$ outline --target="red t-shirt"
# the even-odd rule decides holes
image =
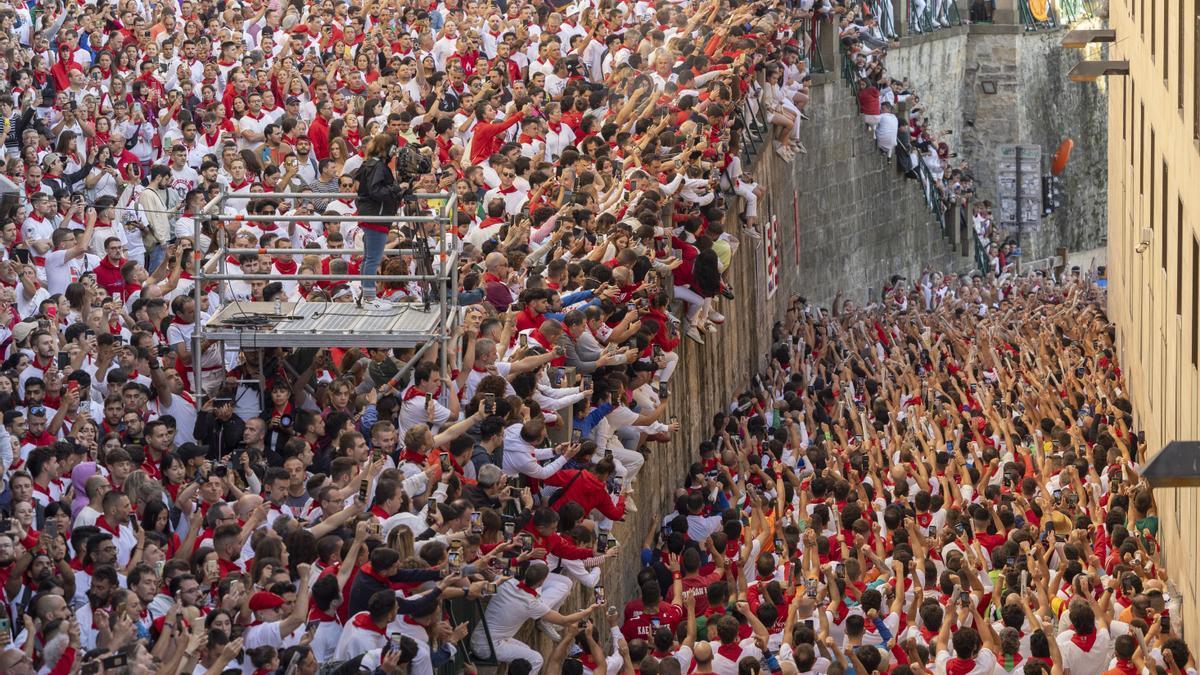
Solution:
[[[624,622],[621,629],[627,641],[631,641],[639,638],[652,642],[652,633],[660,626],[668,626],[674,634],[679,624],[685,619],[683,608],[677,605],[660,602],[655,613],[646,613],[641,598],[637,598],[626,604],[624,612]]]

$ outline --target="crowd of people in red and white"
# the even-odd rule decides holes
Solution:
[[[829,8],[764,0],[524,2],[366,0],[360,3],[243,0],[0,2],[0,71],[10,86],[0,98],[6,159],[0,193],[0,328],[0,588],[0,673],[314,673],[320,668],[395,673],[473,670],[472,662],[500,661],[511,674],[561,667],[517,635],[529,620],[551,637],[594,615],[563,608],[578,586],[593,586],[616,549],[610,527],[636,506],[629,496],[645,459],[676,430],[665,404],[682,339],[700,344],[720,327],[733,293],[722,279],[740,245],[756,246],[759,201],[747,126],[787,125],[772,149],[789,162],[798,150],[814,21]],[[357,274],[414,275],[424,263],[407,254],[370,258],[351,251],[438,245],[435,226],[358,221],[363,195],[372,193],[363,176],[408,149],[426,160],[408,191],[457,195],[448,242],[458,256],[462,312],[444,370],[438,349],[249,349],[194,339],[197,324],[236,302],[341,303],[349,313],[429,301],[430,284],[357,280]],[[445,197],[405,201],[408,213],[440,214]],[[266,278],[201,283],[197,269]],[[455,610],[485,605],[486,629]],[[259,254],[221,255],[224,248],[259,249]]]
[[[675,508],[646,539],[638,594],[612,622],[641,673],[860,673],[982,675],[1083,673],[1177,675],[1197,672],[1178,620],[1180,601],[1163,565],[1159,521],[1151,488],[1137,471],[1146,454],[1114,349],[1115,331],[1105,316],[1103,291],[1075,275],[964,279],[929,270],[913,283],[895,276],[878,302],[862,308],[838,297],[829,311],[798,299],[773,330],[769,366],[742,395],[712,416],[711,429],[676,491]],[[585,672],[606,657],[609,673],[619,672],[621,656],[601,654],[590,636],[575,637]]]

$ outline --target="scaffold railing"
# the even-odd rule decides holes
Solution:
[[[246,352],[274,348],[358,347],[363,348],[419,347],[398,378],[436,345],[443,372],[447,372],[455,326],[459,318],[457,249],[447,236],[451,231],[457,207],[456,193],[412,193],[397,216],[369,216],[326,214],[249,215],[226,213],[225,206],[230,199],[356,199],[355,193],[266,193],[250,195],[223,192],[208,203],[194,223],[194,241],[200,241],[205,225],[210,224],[217,245],[208,258],[198,250],[192,256],[193,296],[197,308],[192,339],[192,389],[198,406],[204,397],[202,357],[205,344],[222,343],[222,353],[233,347]],[[290,238],[296,223],[385,223],[395,227],[414,225],[413,236],[399,247],[383,250],[384,259],[400,255],[411,256],[416,262],[416,273],[355,275],[320,273],[252,273],[229,270],[228,257],[243,255],[302,256],[344,256],[365,254],[362,248],[231,247],[225,223],[270,223],[284,227]],[[424,291],[410,301],[392,303],[389,308],[362,304],[361,298],[351,302],[246,301],[231,292],[232,282],[366,282],[421,283]],[[206,316],[199,311],[207,288],[216,283],[221,305]],[[416,212],[420,200],[437,200],[441,205]]]

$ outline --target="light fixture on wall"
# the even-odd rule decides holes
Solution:
[[[1116,40],[1115,29],[1106,29],[1084,30],[1081,29],[1068,32],[1061,42],[1061,46],[1065,48],[1079,49],[1083,48],[1092,43],[1114,43]]]
[[[1100,78],[1114,75],[1119,76],[1127,76],[1129,72],[1129,61],[1124,61],[1104,60],[1100,61],[1080,61],[1069,71],[1068,76],[1071,81],[1080,82],[1091,82]]]
[[[1149,482],[1152,488],[1200,487],[1200,441],[1172,441],[1152,457],[1147,462],[1140,470],[1140,474]]]
[[[989,95],[993,95],[997,93],[997,88],[995,80],[982,80],[980,83],[980,87],[983,93]]]

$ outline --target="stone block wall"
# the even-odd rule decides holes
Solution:
[[[995,202],[996,186],[995,158],[997,145],[1015,143],[1041,145],[1046,171],[1051,157],[1063,139],[1071,138],[1075,145],[1070,164],[1062,176],[1065,183],[1065,201],[1058,211],[1043,220],[1041,229],[1023,231],[1021,239],[1027,261],[1054,255],[1059,246],[1078,251],[1102,246],[1106,236],[1106,148],[1107,133],[1106,82],[1078,83],[1069,81],[1067,74],[1079,60],[1103,58],[1100,48],[1092,53],[1060,47],[1065,30],[1026,32],[1020,26],[972,25],[903,40],[888,56],[888,68],[894,77],[907,77],[938,130],[953,130],[949,143],[969,163],[976,178],[978,198]],[[1093,19],[1076,27],[1100,28],[1103,22]],[[996,94],[983,93],[982,82],[994,83]]]

